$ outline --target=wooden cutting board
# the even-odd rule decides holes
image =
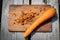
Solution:
[[[37,19],[49,8],[52,7],[50,5],[11,5],[9,6],[8,29],[9,31],[20,31],[23,32],[23,31],[26,31],[27,29],[31,24],[33,24],[34,21]],[[40,25],[38,25],[38,27],[35,29],[36,31],[40,31],[40,32],[51,32],[52,31],[52,23],[51,23],[51,19],[50,20],[48,20]],[[26,14],[24,14],[25,16],[24,18],[26,17],[26,14],[29,14],[29,15],[27,15],[28,16],[31,15],[31,13],[33,14],[33,13],[35,14],[34,17],[32,17],[32,19],[31,19],[32,21],[29,22],[29,20],[27,22],[26,24],[21,24],[21,22],[17,22],[16,19],[19,20],[21,18],[21,16],[23,13],[26,13]],[[19,19],[18,19],[19,18]],[[29,19],[29,18],[28,18]],[[27,20],[27,19],[26,19]],[[33,19],[33,20],[32,20]],[[24,22],[25,22],[25,21]]]

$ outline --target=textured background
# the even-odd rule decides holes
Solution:
[[[2,7],[2,0],[0,0],[0,19],[1,19],[1,15]],[[0,21],[1,23],[1,20]]]
[[[0,0],[0,30],[1,28],[1,17],[2,5],[2,0]],[[1,37],[1,33],[0,34],[0,39]],[[0,31],[1,32],[1,29]]]
[[[9,37],[7,39],[10,39],[11,38],[11,36],[14,37],[14,38],[11,39],[11,40],[14,40],[15,37],[17,40],[20,39],[20,36],[19,37],[20,33],[12,33],[12,35],[9,35],[10,33],[9,34],[6,34],[6,31],[5,34],[2,39],[4,39],[5,40],[6,39],[6,37]],[[0,22],[1,22],[1,8],[2,8],[1,3],[2,1],[0,0]],[[53,35],[52,34],[54,40],[54,38],[57,38],[55,36],[58,36],[55,34],[54,33],[56,33],[57,31],[56,32],[53,32]],[[49,37],[49,35],[46,34],[48,36],[47,38]],[[7,30],[7,29],[4,29],[4,30]],[[41,38],[41,40],[44,38]],[[16,1],[14,1],[15,3]],[[53,31],[55,31],[54,29]],[[16,3],[19,4],[19,3]],[[16,36],[13,36],[16,35]],[[43,35],[46,38],[45,36]],[[50,39],[51,37],[49,38]],[[4,33],[4,31],[3,32]],[[7,36],[5,37],[5,36]],[[25,2],[26,3],[26,2]],[[1,24],[1,23],[0,23]],[[1,26],[0,27],[1,27]],[[8,33],[8,32],[7,33]],[[3,34],[2,34],[3,35]],[[39,36],[39,35],[38,35]],[[41,36],[42,36],[42,35]],[[51,36],[51,35],[50,36]],[[55,35],[55,36],[54,35]],[[33,38],[32,38],[33,39]],[[35,38],[36,39],[36,38]],[[47,40],[47,39],[46,40]]]

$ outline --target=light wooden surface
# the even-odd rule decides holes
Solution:
[[[29,22],[26,24],[23,25],[21,23],[18,23],[18,22],[14,22],[15,21],[15,18],[17,18],[17,16],[22,16],[20,15],[21,14],[21,11],[26,12],[29,14],[28,11],[30,11],[31,10],[32,12],[34,12],[34,10],[35,10],[35,12],[38,12],[39,14],[38,17],[37,17],[37,15],[35,16],[35,18],[32,19],[36,19],[36,16],[37,18],[40,17],[42,13],[41,13],[42,11],[45,12],[48,8],[51,8],[51,6],[50,5],[30,5],[28,6],[28,5],[23,5],[21,6],[21,5],[19,5],[17,6],[17,5],[11,5],[9,6],[9,14],[10,16],[8,16],[8,30],[13,32],[25,32],[26,30],[30,26],[30,23],[32,24],[32,22],[29,23]],[[37,28],[37,30],[36,30],[37,32],[51,32],[52,31],[52,23],[51,20],[49,20],[48,21],[42,24],[43,24],[38,26],[39,28]],[[27,17],[27,15],[25,15],[25,19]],[[41,12],[40,11],[36,11],[36,10],[41,10]],[[45,9],[45,11],[44,10],[42,10],[42,8]],[[35,9],[34,7],[36,7]],[[13,15],[15,13],[15,15]],[[16,15],[17,13],[18,15]],[[17,25],[16,23],[18,23]],[[32,20],[35,21],[35,20]],[[41,8],[39,9],[39,8]],[[21,9],[23,9],[21,10]],[[18,13],[17,12],[18,11]],[[14,17],[16,17],[14,18]],[[15,23],[15,25],[14,24]],[[45,8],[44,8],[45,7]],[[37,8],[37,9],[36,8]],[[36,10],[35,10],[36,9]],[[33,13],[32,13],[33,14]],[[13,16],[12,15],[13,15]],[[16,15],[16,16],[15,15]],[[11,25],[12,25],[12,26]]]
[[[9,32],[8,29],[8,17],[9,9],[9,5],[13,4],[16,5],[20,5],[27,4],[28,5],[29,4],[29,0],[23,0],[25,1],[21,0],[3,0],[2,15],[1,24],[1,40],[25,40],[24,36],[23,38],[23,33],[25,32]],[[40,32],[33,32],[31,35],[31,40],[59,40],[59,15],[58,8],[59,10],[58,5],[58,0],[52,0],[54,1],[50,0],[46,0],[49,2],[46,4],[49,4],[55,7],[57,12],[57,21],[55,16],[52,20],[52,32],[45,33],[44,31],[44,33]],[[41,5],[39,4],[44,4],[43,1],[44,0],[32,0],[32,3],[30,3],[35,5],[36,4]]]

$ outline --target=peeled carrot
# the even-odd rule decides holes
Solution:
[[[41,16],[29,27],[24,34],[25,39],[37,26],[46,21],[52,17],[56,14],[56,12],[55,8],[51,8],[53,7],[50,8],[43,13],[42,16]]]

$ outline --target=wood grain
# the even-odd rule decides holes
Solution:
[[[8,20],[9,5],[14,4],[14,5],[17,5],[18,4],[18,5],[23,5],[24,4],[22,0],[17,1],[17,0],[3,0],[3,7],[2,7],[2,19],[1,19],[1,40],[26,40],[24,39],[23,34],[24,32],[21,33],[21,32],[10,32],[8,31],[8,23],[7,20]],[[57,11],[57,17],[58,19],[56,20],[56,17],[53,18],[52,20],[52,32],[47,32],[47,33],[44,32],[44,33],[43,32],[34,32],[31,34],[31,40],[59,40],[59,7],[58,7],[58,0],[53,0],[53,1],[52,0],[48,0],[48,4],[49,4],[55,7]],[[36,0],[32,0],[32,3],[31,3],[33,5],[33,4],[37,4],[40,5],[40,4],[44,4],[43,1],[41,0],[41,2]],[[27,1],[26,4],[27,4]],[[55,21],[54,20],[55,20]],[[53,22],[54,21],[54,22]],[[21,36],[20,36],[21,35]]]
[[[17,31],[20,31],[23,32],[23,31],[26,31],[27,28],[30,26],[30,23],[32,24],[33,23],[32,21],[29,23],[28,21],[27,24],[22,25],[21,23],[17,23],[15,20],[16,20],[17,17],[20,17],[22,13],[21,13],[22,10],[24,12],[29,14],[28,12],[31,12],[32,11],[32,12],[38,12],[40,14],[35,16],[35,18],[33,18],[30,20],[35,19],[35,20],[32,20],[34,21],[39,18],[38,17],[40,17],[43,14],[43,12],[45,12],[47,9],[51,7],[50,5],[11,5],[9,6],[8,29],[9,31],[16,31],[17,32]],[[38,31],[38,32],[41,31],[41,32],[51,32],[52,31],[52,24],[50,19],[44,23],[38,26],[38,28],[34,30]],[[23,16],[26,17],[26,16]],[[39,9],[39,8],[41,8]],[[42,9],[42,8],[44,8]],[[30,10],[32,10],[30,11]],[[40,10],[42,10],[40,11]],[[35,8],[36,7],[36,8]],[[32,13],[33,14],[33,13]]]
[[[59,24],[58,23],[59,23],[59,11],[58,10],[59,10],[59,7],[58,7],[58,0],[54,0],[52,1],[52,0],[47,0],[47,4],[55,7],[57,11],[57,15],[56,15],[57,16],[52,19],[52,32],[49,33],[43,33],[41,32],[39,33],[39,32],[33,32],[32,35],[31,35],[32,37],[31,37],[31,40],[59,40],[59,32],[58,32],[59,31]],[[32,4],[35,4],[35,2],[34,1],[36,1],[37,4],[39,4],[37,0],[32,0],[33,1]],[[58,19],[57,18],[58,18]],[[33,36],[32,35],[33,35]]]

